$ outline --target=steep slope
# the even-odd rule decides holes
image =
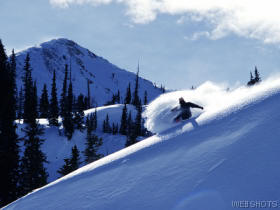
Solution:
[[[265,202],[263,209],[268,209],[269,201],[273,201],[277,204],[280,194],[280,178],[279,160],[280,144],[279,140],[280,132],[279,126],[280,116],[279,112],[280,92],[279,80],[272,82],[267,82],[257,87],[240,89],[230,92],[217,90],[209,92],[209,85],[194,92],[185,91],[184,94],[191,96],[198,101],[197,92],[202,92],[206,94],[198,96],[204,100],[205,112],[190,121],[161,129],[164,125],[157,126],[161,115],[159,111],[149,119],[148,125],[161,133],[86,166],[14,202],[3,209],[103,209],[140,210],[145,209],[206,210],[223,210],[232,209],[232,203],[238,201]],[[163,101],[172,101],[165,106],[175,106],[175,102],[168,94],[153,102],[148,108],[148,113],[160,106]],[[206,98],[210,95],[221,95],[215,99]],[[215,101],[220,102],[219,106],[212,107]],[[162,106],[162,110],[168,109]],[[214,94],[215,91],[220,93]]]
[[[65,64],[71,65],[72,78],[74,90],[76,95],[82,93],[87,96],[87,80],[90,80],[90,89],[92,98],[94,104],[100,106],[102,105],[112,98],[112,94],[116,94],[119,90],[121,94],[122,98],[124,98],[129,81],[133,92],[135,81],[135,74],[119,68],[101,57],[96,55],[87,49],[80,46],[72,40],[62,39],[56,39],[43,43],[39,46],[30,48],[16,54],[17,61],[18,83],[18,88],[20,89],[23,72],[24,61],[27,53],[29,53],[31,58],[31,66],[33,70],[33,78],[37,81],[38,89],[38,93],[40,94],[44,83],[46,83],[50,92],[53,71],[55,70],[57,74],[57,82],[58,94],[61,91],[63,82],[64,74]],[[139,96],[143,99],[145,90],[147,91],[149,100],[153,99],[161,93],[160,89],[154,87],[154,85],[150,81],[140,78],[139,85]]]

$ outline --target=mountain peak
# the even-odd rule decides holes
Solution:
[[[18,71],[19,89],[21,84],[20,79],[23,73],[24,60],[28,52],[31,59],[31,66],[33,70],[33,78],[37,81],[38,89],[41,90],[45,82],[47,85],[49,90],[50,90],[53,72],[55,69],[57,77],[57,85],[58,93],[60,93],[61,87],[63,82],[65,65],[70,66],[72,74],[72,82],[77,95],[82,94],[87,96],[87,82],[89,81],[94,105],[102,105],[110,100],[111,100],[113,94],[117,94],[120,90],[123,99],[129,82],[133,85],[135,81],[135,74],[119,68],[103,58],[96,55],[92,52],[73,41],[65,38],[58,38],[40,44],[39,47],[32,47],[17,54],[17,69]],[[154,87],[152,82],[140,78],[140,93],[143,97],[146,90],[148,93],[148,98],[152,100],[161,93],[160,89]]]
[[[81,47],[81,46],[77,44],[77,43],[72,40],[65,38],[58,38],[54,39],[44,42],[40,44],[41,47],[56,46],[60,46],[75,47]]]

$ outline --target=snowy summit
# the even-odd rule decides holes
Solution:
[[[24,61],[26,57],[27,53],[29,53],[34,80],[37,82],[38,90],[43,88],[44,83],[46,83],[50,93],[53,71],[56,71],[58,95],[60,95],[60,91],[62,88],[65,67],[66,63],[71,71],[71,79],[73,84],[74,94],[79,95],[80,93],[87,95],[88,86],[87,85],[89,80],[90,93],[92,97],[92,102],[94,105],[101,106],[112,98],[112,94],[117,94],[119,89],[122,98],[124,98],[126,89],[130,82],[132,89],[135,84],[135,74],[131,72],[121,69],[103,58],[98,56],[89,50],[68,39],[61,38],[45,42],[35,47],[29,48],[16,54],[17,66],[17,71],[18,89],[20,90],[22,83],[21,81],[23,74]],[[153,83],[140,77],[139,84],[139,95],[144,98],[144,92],[147,91],[149,100],[151,100],[158,96],[161,92],[159,88],[155,87]],[[133,71],[137,73],[137,62]],[[68,79],[70,80],[70,74]]]

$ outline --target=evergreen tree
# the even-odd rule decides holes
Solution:
[[[120,128],[120,134],[125,135],[127,134],[127,105],[125,104],[122,111],[121,123]]]
[[[134,95],[132,102],[133,105],[135,106],[139,105],[140,101],[138,93],[139,85],[139,65],[138,63],[138,68],[135,81],[135,87],[133,97]]]
[[[65,118],[66,114],[67,98],[67,87],[68,71],[68,66],[66,63],[65,68],[64,77],[63,86],[63,87],[60,100],[60,114],[62,118]]]
[[[36,188],[42,187],[47,183],[47,179],[48,175],[44,166],[44,163],[47,163],[46,156],[41,150],[41,146],[44,140],[39,137],[43,135],[44,131],[43,127],[38,124],[36,118],[39,116],[36,110],[37,106],[37,92],[36,83],[34,83],[32,94],[31,107],[34,113],[32,116],[34,118],[28,118],[28,122],[24,130],[25,134],[24,141],[25,149],[24,154],[21,161],[20,170],[21,172],[20,177],[21,195],[24,195],[29,192]]]
[[[132,119],[132,114],[130,110],[127,120],[127,130],[126,134],[129,135],[133,132],[134,123]]]
[[[255,82],[257,83],[261,82],[261,80],[259,72],[256,66],[255,67]]]
[[[129,83],[126,94],[125,101],[124,103],[126,104],[130,104],[131,102],[131,92],[130,83]]]
[[[15,78],[16,76],[14,58],[11,59],[11,63],[9,65],[3,44],[0,39],[0,98],[5,101],[0,104],[0,166],[1,170],[0,189],[0,207],[5,205],[13,201],[18,197],[19,193],[18,189],[19,157],[18,137],[16,133],[16,126],[15,122],[16,116],[16,93]]]
[[[65,119],[64,117],[63,122],[65,137],[66,135],[69,141],[71,139],[74,132],[74,127],[73,112],[73,94],[72,83],[70,79],[70,83],[68,89],[67,101],[66,112]]]
[[[133,122],[132,117],[131,111],[130,110],[127,122],[128,126],[127,133],[127,137],[125,146],[127,147],[133,144],[137,143],[137,138],[139,131],[139,130],[138,121],[137,123],[139,116],[138,117],[139,113],[139,110],[137,113],[136,120],[137,121]]]
[[[141,100],[140,103],[136,108],[137,109],[137,113],[135,121],[135,125],[134,128],[135,126],[134,133],[136,134],[134,134],[137,138],[137,136],[141,136],[142,132],[142,111]]]
[[[97,153],[99,148],[102,144],[102,138],[98,138],[97,136],[93,134],[94,128],[94,120],[92,116],[91,117],[87,117],[86,124],[87,131],[86,144],[86,148],[84,152],[85,158],[86,163],[90,163],[99,159],[103,156],[102,155]]]
[[[106,118],[103,122],[103,132],[106,133],[112,133],[112,129],[110,125],[109,119],[109,115],[107,113]]]
[[[93,130],[95,131],[97,128],[97,110],[96,108],[93,116]]]
[[[72,149],[72,153],[70,161],[70,163],[72,167],[73,171],[78,169],[81,163],[80,158],[80,153],[76,145],[74,145],[74,147]]]
[[[250,74],[250,81],[246,84],[249,86],[255,85],[256,84],[260,82],[261,82],[261,80],[259,72],[256,66],[255,67],[255,72],[254,70],[255,75],[255,79],[253,76],[251,71]]]
[[[17,110],[17,105],[16,100],[17,96],[17,92],[16,75],[16,57],[14,52],[14,48],[12,51],[12,53],[9,64],[10,71],[9,69],[10,77],[11,87],[14,91],[12,92],[16,95],[13,96],[15,105],[14,105]]]
[[[144,105],[147,105],[148,103],[147,91],[145,89],[144,96]]]
[[[128,147],[138,142],[137,140],[137,136],[133,133],[130,133],[130,135],[127,135],[127,137],[125,147]]]
[[[71,165],[70,159],[69,158],[65,158],[64,161],[64,165],[58,170],[56,171],[60,174],[62,175],[60,176],[64,176],[72,172],[73,171]]]
[[[24,72],[23,80],[24,88],[24,109],[23,118],[25,123],[31,123],[32,119],[34,119],[36,112],[35,113],[33,108],[35,108],[36,107],[32,107],[33,93],[33,82],[31,74],[30,57],[28,53],[25,59]]]
[[[103,120],[103,124],[102,129],[103,127],[103,133],[108,133],[106,125],[106,120]]]
[[[80,153],[76,145],[75,144],[72,148],[71,156],[70,159],[66,158],[67,159],[64,159],[65,164],[56,172],[60,173],[63,176],[68,174],[78,169],[81,163],[80,160]]]
[[[254,79],[251,71],[250,73],[250,81],[253,81]]]
[[[255,79],[253,77],[252,72],[250,72],[250,79],[248,83],[246,84],[249,86],[251,86],[255,84]]]
[[[91,108],[91,104],[90,89],[90,82],[88,78],[87,81],[87,97],[84,98],[88,100],[85,100],[86,103],[84,104],[86,105],[85,109],[90,109]]]
[[[34,108],[33,110],[35,118],[36,120],[39,116],[38,109],[38,103],[37,88],[37,83],[35,80],[33,84],[32,99],[32,104],[34,104]]]
[[[115,135],[118,133],[118,124],[113,123],[112,128],[112,134]]]
[[[49,110],[49,118],[48,120],[50,125],[53,126],[57,126],[59,125],[58,120],[59,112],[57,96],[56,79],[56,74],[54,70],[53,75],[52,83],[51,96]]]
[[[76,105],[76,111],[74,115],[74,122],[76,129],[77,129],[81,131],[85,128],[83,127],[84,119],[84,108],[85,106],[84,101],[84,97],[81,93],[78,97],[78,99]]]
[[[41,96],[40,101],[40,117],[43,118],[48,118],[49,112],[49,102],[47,88],[46,84],[44,84],[44,85]]]
[[[23,89],[22,86],[19,92],[18,99],[18,104],[17,108],[18,108],[17,114],[17,118],[20,119],[24,118],[23,117],[23,112],[24,96]]]
[[[116,97],[116,103],[120,104],[120,91],[118,90]]]

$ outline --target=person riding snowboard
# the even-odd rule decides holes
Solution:
[[[196,104],[189,102],[185,102],[185,101],[182,97],[180,98],[179,99],[180,107],[176,107],[171,110],[172,111],[181,110],[181,112],[174,120],[175,122],[179,122],[181,117],[182,120],[184,120],[188,119],[192,116],[190,108],[199,108],[203,110],[203,107],[200,106]]]

